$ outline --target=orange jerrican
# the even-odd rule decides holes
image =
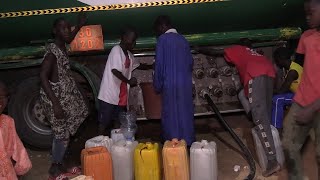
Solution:
[[[164,145],[162,153],[163,153],[163,160],[164,172],[165,180],[189,180],[190,178],[189,165],[189,161],[188,157],[186,144],[185,140],[182,140],[174,139],[171,141],[166,141]]]
[[[112,171],[112,161],[111,156],[107,149],[105,147],[99,146],[101,147],[95,147],[84,149],[82,150],[81,155],[81,159],[83,174],[87,176],[91,176],[96,180],[112,180],[113,176]]]

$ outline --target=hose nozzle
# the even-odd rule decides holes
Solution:
[[[206,89],[202,89],[199,94],[201,98],[205,99],[205,95],[209,95],[209,93]]]

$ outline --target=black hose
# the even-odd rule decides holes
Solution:
[[[247,180],[252,180],[255,176],[256,169],[255,162],[252,155],[249,150],[235,133],[224,119],[216,106],[210,97],[206,92],[203,96],[207,101],[210,106],[217,116],[219,121],[224,127],[226,129],[227,129],[232,137],[236,142],[239,146],[243,152],[245,156],[250,168],[250,172],[248,176],[244,179]]]

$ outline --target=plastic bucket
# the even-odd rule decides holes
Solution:
[[[142,90],[143,98],[144,103],[145,115],[147,119],[161,119],[161,96],[156,93],[153,87],[153,84],[151,83],[140,83],[140,86]]]

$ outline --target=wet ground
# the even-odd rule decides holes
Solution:
[[[216,119],[212,117],[213,118],[201,118],[196,120],[196,124],[197,140],[201,140],[204,139],[217,142],[218,162],[218,180],[241,180],[245,178],[249,171],[248,165],[239,152],[239,148],[228,133],[220,126]],[[28,174],[21,178],[23,180],[44,180],[48,178],[47,171],[49,167],[50,153],[49,151],[40,151],[28,149],[29,154],[33,164],[33,169]],[[257,159],[254,147],[251,133],[252,123],[241,113],[239,114],[233,114],[224,117],[227,121],[243,141],[249,148],[255,157],[256,163]],[[83,126],[80,134],[71,145],[71,150],[69,160],[79,163],[80,152],[84,146],[85,140],[95,136],[95,123],[86,122]],[[140,142],[153,141],[160,141],[160,121],[152,120],[154,121],[139,121],[138,124],[139,128],[136,137]],[[313,143],[310,139],[304,148],[303,157],[305,174],[307,175],[309,180],[316,180],[317,174],[315,156],[315,152]],[[287,180],[287,174],[285,169],[278,173],[268,178],[263,178],[261,175],[261,171],[258,162],[257,164],[256,180]],[[239,165],[241,169],[237,172],[234,171],[234,166]]]

